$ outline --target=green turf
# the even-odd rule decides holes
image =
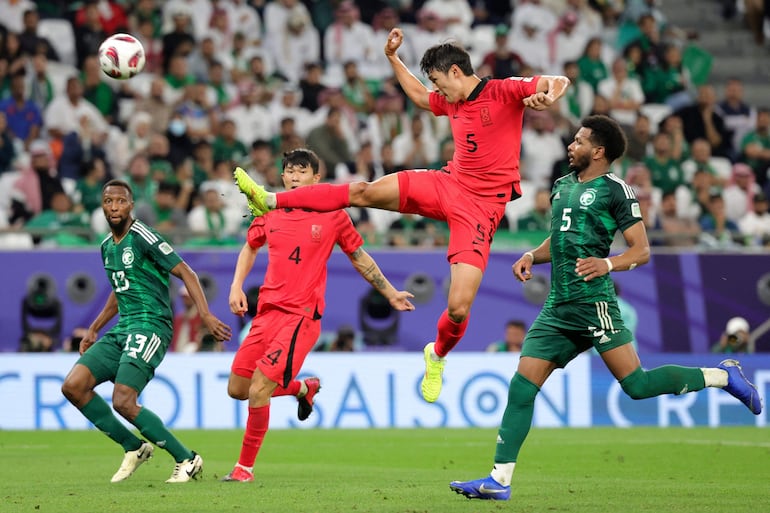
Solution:
[[[97,432],[0,432],[0,512],[58,513],[157,512],[190,513],[225,512],[272,513],[295,512],[407,512],[561,512],[634,513],[638,512],[759,513],[770,511],[770,433],[761,428],[534,429],[522,451],[510,502],[470,501],[448,490],[449,480],[481,478],[490,471],[496,430],[482,429],[368,430],[294,430],[269,432],[255,469],[255,483],[220,483],[217,479],[230,470],[237,457],[242,431],[179,431],[180,438],[204,457],[204,479],[189,484],[167,485],[163,482],[170,474],[174,463],[166,452],[156,449],[155,456],[124,483],[112,484],[108,481],[121,462],[121,449]]]

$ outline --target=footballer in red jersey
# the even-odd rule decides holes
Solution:
[[[268,264],[263,284],[260,288],[257,311],[248,334],[234,357],[228,384],[228,394],[234,398],[249,401],[249,412],[239,460],[232,472],[224,477],[225,481],[253,481],[252,468],[268,427],[270,396],[294,395],[299,398],[298,415],[302,421],[312,412],[313,397],[320,387],[318,378],[295,380],[308,353],[313,349],[321,330],[320,320],[323,314],[328,260],[336,244],[349,257],[354,268],[399,311],[413,310],[409,292],[396,290],[385,277],[372,257],[362,248],[363,240],[345,211],[317,212],[300,209],[275,209],[264,216],[255,218],[248,231],[247,241],[240,252],[235,269],[229,297],[231,312],[242,316],[247,308],[247,299],[243,287],[260,247],[267,246]],[[318,156],[308,149],[296,149],[284,154],[282,179],[287,190],[318,183],[320,177]]]
[[[545,110],[563,95],[571,82],[564,76],[513,77],[506,79],[482,79],[474,73],[469,55],[461,46],[451,43],[442,43],[429,48],[421,58],[420,68],[433,84],[434,90],[428,89],[403,63],[396,52],[403,42],[403,32],[395,27],[388,36],[385,52],[397,80],[408,97],[419,108],[449,117],[455,148],[453,160],[440,170],[408,170],[387,175],[373,182],[355,182],[348,184],[320,184],[310,188],[270,194],[255,183],[239,167],[235,172],[236,183],[247,196],[250,208],[255,215],[261,215],[273,209],[291,207],[326,212],[353,206],[371,207],[420,215],[447,222],[450,234],[447,258],[451,266],[451,277],[447,308],[438,320],[436,340],[424,347],[425,371],[421,391],[425,401],[434,402],[440,395],[445,357],[464,335],[470,312],[486,268],[492,239],[505,211],[505,203],[521,196],[519,169],[520,145],[524,109]]]

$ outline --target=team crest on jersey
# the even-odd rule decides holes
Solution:
[[[482,126],[487,126],[492,124],[491,114],[489,108],[487,107],[482,107],[480,112],[481,122]]]
[[[129,246],[128,248],[124,248],[121,259],[123,264],[125,267],[129,267],[133,264],[134,260],[134,255],[132,250]]]
[[[587,207],[594,203],[596,196],[596,189],[589,189],[582,193],[579,199],[580,205],[583,207]]]
[[[314,242],[320,242],[321,238],[322,225],[312,225],[311,228],[311,241]]]

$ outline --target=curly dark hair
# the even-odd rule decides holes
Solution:
[[[589,116],[582,120],[581,126],[590,129],[592,132],[589,139],[594,146],[600,146],[604,147],[605,158],[611,163],[625,154],[627,144],[627,140],[624,132],[615,120],[605,115],[595,115]]]
[[[457,44],[452,42],[447,42],[430,47],[424,54],[420,63],[420,67],[423,73],[427,76],[433,71],[437,71],[443,73],[447,73],[452,65],[457,65],[464,75],[469,76],[473,75],[474,73],[469,54],[463,48]]]

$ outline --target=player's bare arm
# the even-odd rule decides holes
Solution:
[[[537,84],[537,92],[523,100],[524,105],[535,110],[544,110],[548,108],[564,95],[571,82],[567,77],[561,76],[541,75]]]
[[[430,90],[410,71],[397,54],[397,51],[403,41],[403,33],[400,28],[395,28],[390,31],[384,50],[384,51],[393,69],[395,75],[399,83],[407,95],[414,104],[425,110],[430,110],[430,105],[429,100]]]
[[[230,288],[228,301],[231,312],[237,315],[242,316],[247,312],[248,306],[247,298],[243,288],[245,280],[252,268],[257,254],[257,249],[253,248],[247,243],[245,243],[239,254],[235,268],[233,278]]]
[[[550,248],[550,237],[548,237],[535,249],[524,253],[512,266],[512,270],[514,275],[519,281],[524,282],[532,278],[531,267],[536,264],[549,262],[551,261]]]
[[[79,352],[81,355],[90,347],[95,343],[98,338],[98,333],[114,316],[118,314],[118,305],[114,290],[112,291],[106,301],[101,311],[88,328],[79,345]]]
[[[415,309],[414,305],[408,299],[414,297],[409,291],[398,291],[387,279],[384,275],[374,259],[364,250],[360,247],[348,255],[356,271],[387,299],[393,308],[399,311],[410,311]]]
[[[578,275],[583,277],[586,282],[614,271],[624,271],[633,269],[648,262],[650,258],[650,249],[644,223],[639,221],[624,231],[623,235],[628,247],[626,251],[610,258],[603,258],[591,257],[584,259],[577,258],[576,271]]]
[[[206,298],[197,275],[189,266],[186,262],[182,261],[171,270],[171,273],[181,279],[184,283],[198,311],[202,321],[208,330],[210,334],[214,336],[217,341],[222,341],[229,340],[232,335],[231,328],[220,320],[210,312]]]

